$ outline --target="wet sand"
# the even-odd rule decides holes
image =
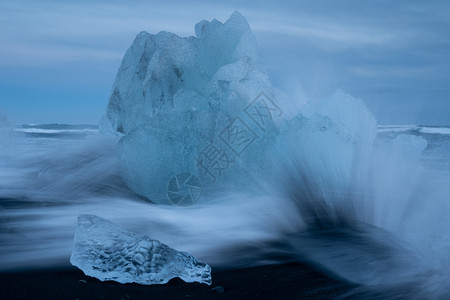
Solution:
[[[298,263],[287,263],[289,264],[273,265],[239,269],[223,270],[213,270],[212,274],[213,282],[210,286],[197,283],[186,283],[177,278],[164,285],[157,285],[121,284],[114,282],[102,282],[94,278],[86,276],[76,268],[26,270],[0,273],[0,299],[130,299],[333,299],[340,298],[353,290],[356,286],[339,280],[330,278],[309,266]]]

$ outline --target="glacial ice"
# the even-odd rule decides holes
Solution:
[[[361,101],[341,91],[322,101],[308,102],[295,117],[289,120],[282,120],[282,109],[277,105],[273,89],[266,74],[257,68],[256,40],[248,24],[243,16],[236,11],[225,24],[216,20],[199,22],[195,27],[196,37],[182,38],[164,31],[154,35],[144,32],[139,34],[125,55],[117,75],[107,110],[101,122],[103,132],[112,132],[122,137],[119,143],[119,164],[121,175],[132,190],[158,204],[176,204],[182,206],[194,203],[203,192],[213,189],[250,187],[251,182],[272,173],[284,163],[289,164],[293,155],[306,171],[310,170],[310,182],[328,182],[338,188],[351,187],[358,172],[362,172],[369,158],[376,131],[376,121]]]
[[[277,130],[272,120],[282,113],[273,101],[274,92],[266,74],[257,67],[257,50],[256,39],[244,17],[235,11],[227,22],[223,23],[216,20],[199,22],[195,27],[196,37],[185,38],[166,32],[155,34],[141,32],[126,53],[117,75],[106,112],[100,123],[101,130],[121,136],[119,147],[119,164],[121,175],[132,190],[156,203],[169,204],[167,192],[169,182],[181,174],[190,174],[201,182],[201,187],[188,187],[191,198],[195,197],[211,184],[218,182],[236,184],[241,176],[248,178],[262,173],[265,167],[264,155],[269,145],[274,143]],[[270,120],[263,127],[251,118],[251,103],[263,105],[268,104],[276,110],[268,110]],[[230,137],[241,144],[235,149],[225,140]],[[248,131],[248,136],[238,137],[232,134],[242,132],[241,128]],[[215,157],[215,161],[206,166],[206,161]],[[202,154],[209,154],[207,158],[202,159]]]
[[[184,252],[179,252],[156,240],[124,230],[109,221],[94,215],[79,215],[75,234],[72,254],[70,260],[71,264],[81,269],[86,275],[94,277],[102,281],[111,280],[122,283],[157,284],[164,284],[174,277],[178,277],[187,282],[197,282],[211,284],[211,268],[207,264],[197,261],[196,258]]]

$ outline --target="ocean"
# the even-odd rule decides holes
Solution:
[[[119,175],[117,159],[117,144],[119,137],[103,136],[95,125],[31,124],[2,129],[0,135],[0,271],[8,271],[68,265],[78,213],[85,213],[98,215],[132,231],[146,234],[178,250],[186,251],[213,266],[233,268],[285,262],[295,260],[313,262],[331,274],[368,286],[387,286],[387,280],[392,285],[421,287],[421,291],[440,298],[449,293],[449,277],[450,221],[447,215],[450,211],[450,127],[413,125],[379,126],[374,146],[379,148],[402,135],[410,135],[422,138],[428,142],[420,157],[397,165],[399,155],[378,157],[378,164],[371,187],[362,189],[361,201],[352,200],[352,209],[340,211],[341,221],[325,222],[324,214],[315,215],[316,223],[308,223],[292,199],[288,200],[262,194],[254,195],[243,192],[217,196],[211,205],[199,205],[186,208],[171,206],[158,206],[129,190]]]

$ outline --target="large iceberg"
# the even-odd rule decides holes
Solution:
[[[236,11],[225,24],[216,20],[199,22],[195,27],[196,37],[183,38],[167,32],[161,32],[155,35],[144,32],[139,34],[125,56],[118,72],[106,113],[101,122],[101,130],[122,136],[119,143],[119,163],[121,175],[132,190],[156,203],[187,206],[196,202],[202,193],[221,188],[248,189],[253,180],[263,178],[295,160],[299,163],[312,182],[331,183],[327,190],[351,189],[356,180],[362,179],[376,132],[376,121],[362,102],[340,91],[322,101],[311,101],[298,112],[291,112],[295,117],[289,120],[282,120],[282,110],[277,104],[273,89],[266,74],[257,67],[256,40],[248,24],[243,16]]]
[[[276,122],[282,112],[274,100],[274,92],[266,74],[257,68],[257,50],[256,39],[244,17],[236,11],[225,24],[216,20],[199,22],[195,27],[196,37],[182,37],[166,32],[155,34],[141,32],[126,53],[117,75],[106,112],[100,123],[101,130],[121,136],[119,144],[119,163],[121,175],[132,190],[156,203],[175,204],[183,206],[191,204],[198,200],[200,194],[216,183],[238,185],[248,183],[243,178],[251,178],[262,174],[267,167],[265,156],[268,146],[274,143],[277,132]]]
[[[207,264],[199,262],[194,257],[187,253],[177,251],[156,240],[124,230],[109,221],[93,215],[79,215],[78,222],[75,234],[72,254],[70,260],[71,264],[78,267],[87,275],[97,278],[102,281],[111,280],[123,283],[158,284],[164,284],[174,277],[178,277],[187,282],[197,282],[211,284],[211,268]]]

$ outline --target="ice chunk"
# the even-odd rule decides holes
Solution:
[[[10,124],[6,115],[1,111],[0,112],[0,128],[2,128],[10,125]]]
[[[363,185],[358,183],[367,179],[374,138],[376,134],[376,121],[363,102],[341,91],[337,91],[334,95],[317,103],[311,102],[306,105],[297,116],[285,123],[281,130],[274,156],[278,157],[288,168],[293,161],[297,162],[299,175],[306,187],[303,192],[314,191],[316,198],[318,194],[326,206],[332,207],[341,200],[348,201],[348,195],[361,192],[354,189]],[[312,195],[302,195],[298,198],[305,198],[312,197]]]
[[[0,111],[0,157],[5,155],[11,155],[16,156],[18,155],[16,151],[14,150],[15,146],[15,141],[14,130],[13,126],[8,119],[7,116]],[[9,161],[9,159],[5,159],[4,162]]]
[[[268,144],[273,144],[275,126],[259,129],[250,127],[258,125],[248,118],[236,126],[233,121],[246,115],[244,111],[262,92],[270,99],[274,98],[272,87],[266,74],[256,67],[257,51],[256,39],[244,17],[236,11],[225,24],[216,20],[199,22],[195,27],[196,37],[185,38],[166,32],[155,34],[141,32],[126,53],[117,75],[106,112],[100,123],[103,132],[111,132],[122,136],[119,146],[119,164],[121,175],[132,190],[156,203],[169,203],[167,192],[168,183],[179,174],[190,174],[199,179],[203,187],[217,181],[237,183],[240,177],[248,177],[262,172],[265,166],[263,158]],[[215,140],[221,142],[215,154],[220,155],[221,166],[209,166],[213,170],[208,170],[198,161],[201,154],[210,144],[216,146]],[[222,132],[230,126],[241,133],[243,128],[249,131],[249,136],[239,137],[240,148],[235,150],[220,141],[227,133]],[[274,112],[273,110],[263,111],[261,115]],[[248,153],[242,153],[242,148],[249,149]],[[233,135],[234,142],[238,138]]]
[[[102,218],[92,215],[80,215],[74,239],[73,251],[70,260],[71,264],[78,267],[87,275],[97,278],[102,281],[111,280],[122,283],[157,284],[164,284],[174,277],[178,277],[187,282],[197,282],[211,284],[211,268],[207,264],[199,262],[192,256],[187,253],[177,251],[158,241],[125,230]]]

